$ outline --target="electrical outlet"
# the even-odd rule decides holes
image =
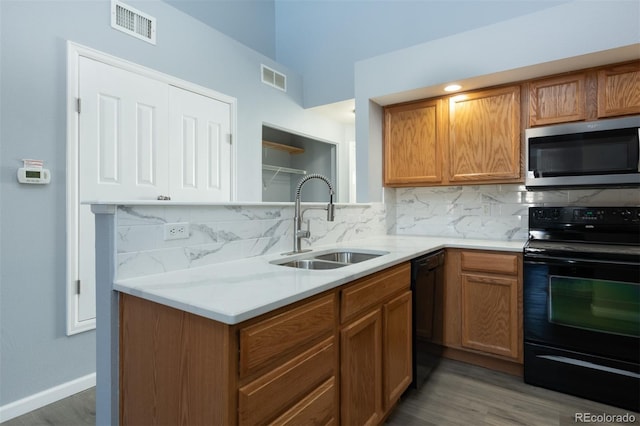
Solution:
[[[179,223],[168,223],[164,225],[164,241],[169,240],[184,239],[188,238],[190,233],[189,229],[190,227],[188,222],[181,222]]]

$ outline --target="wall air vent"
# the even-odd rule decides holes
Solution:
[[[278,72],[262,64],[261,66],[262,76],[262,82],[285,92],[286,92],[286,75]]]
[[[111,26],[113,28],[155,45],[156,43],[156,19],[137,10],[117,0],[111,0]]]

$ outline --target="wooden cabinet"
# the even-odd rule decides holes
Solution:
[[[447,249],[447,259],[445,301],[445,346],[477,354],[491,356],[521,364],[523,359],[522,342],[522,255],[518,253],[508,253],[471,250]]]
[[[499,88],[462,94],[450,98],[449,148],[449,182],[454,183],[466,182],[513,181],[520,181],[521,171],[520,99],[520,86],[515,86]]]
[[[343,289],[341,293],[342,320],[341,339],[341,423],[349,425],[379,424],[391,410],[404,390],[408,387],[412,379],[412,359],[410,265],[406,263],[388,269],[371,277],[359,280]]]
[[[520,85],[471,92],[417,102],[390,106],[385,108],[384,134],[384,183],[388,186],[417,186],[463,184],[521,182],[521,158]]]
[[[533,80],[529,82],[529,127],[544,125],[580,121],[588,121],[625,115],[640,114],[640,60],[621,64],[609,65],[551,77]]]
[[[574,121],[586,120],[586,72],[537,80],[530,83],[529,98],[529,127]]]
[[[120,294],[120,424],[223,425],[381,424],[412,379],[410,264],[404,263],[236,325],[228,325],[126,294]]]
[[[238,393],[238,407],[239,425],[269,424],[277,418],[283,423],[293,421],[305,423],[311,420],[303,417],[309,415],[325,424],[337,421],[337,392],[335,387],[337,367],[337,345],[334,337],[337,317],[336,297],[333,293],[239,329],[239,373],[241,384]],[[308,346],[322,337],[326,338],[312,347]],[[322,398],[310,397],[318,393],[323,394]],[[304,404],[305,410],[295,409]],[[244,377],[248,377],[246,384],[242,384]]]
[[[518,282],[516,278],[508,278],[467,273],[463,273],[461,284],[462,292],[461,296],[462,338],[461,344],[464,347],[518,359],[518,309],[517,305],[518,291]]]
[[[625,115],[640,114],[640,61],[633,61],[536,79],[506,86],[485,89],[448,96],[386,106],[384,110],[383,146],[384,150],[384,185],[393,187],[507,183],[522,183],[523,176],[522,128],[578,121],[586,121]]]
[[[597,106],[598,118],[603,118],[623,115],[636,114],[640,114],[640,60],[635,62],[609,67],[598,70],[597,74],[598,82],[598,91]]]
[[[245,377],[280,360],[293,352],[299,351],[306,344],[318,336],[331,335],[334,330],[337,311],[333,294],[327,296],[263,320],[257,323],[240,328],[239,333],[240,357],[240,378]]]
[[[334,336],[311,348],[307,351],[243,386],[239,388],[238,405],[239,424],[246,425],[268,424],[278,417],[281,423],[291,422],[295,418],[297,422],[305,423],[314,418],[325,424],[331,421],[336,422],[337,418],[336,402],[337,392],[335,384],[336,380],[336,367],[335,363],[337,351]],[[294,407],[304,405],[306,409],[300,410]],[[322,398],[311,397],[316,394],[323,394]],[[314,415],[310,418],[305,418],[305,413]]]
[[[410,384],[413,376],[412,367],[412,293],[407,290],[382,306],[383,322],[382,326],[383,346],[383,393],[385,410],[389,410],[393,407]]]
[[[226,424],[304,424],[309,423],[338,424],[338,344],[336,338],[338,319],[336,290],[235,326],[231,326],[125,294],[120,295],[120,337],[121,345],[120,368],[120,424]]]
[[[404,104],[390,107],[385,109],[384,140],[384,184],[389,185],[414,185],[429,183],[442,183],[442,173],[447,134],[446,123],[446,102],[442,99],[433,99],[416,103]]]
[[[374,309],[364,316],[353,321],[343,326],[341,332],[341,420],[343,424],[352,425],[375,425],[381,422],[383,416],[382,401],[382,348],[381,325],[381,309]]]
[[[120,293],[120,324],[119,425],[236,425],[236,397],[237,341],[230,327],[224,324],[139,298]]]

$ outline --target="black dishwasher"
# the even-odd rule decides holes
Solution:
[[[411,287],[413,295],[413,376],[412,387],[418,389],[426,382],[433,371],[438,364],[442,354],[443,332],[444,280],[444,251],[440,250],[412,260],[411,269]]]

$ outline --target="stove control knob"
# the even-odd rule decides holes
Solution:
[[[622,211],[621,212],[620,214],[623,219],[623,220],[627,221],[631,219],[632,219],[632,211],[627,209]]]

